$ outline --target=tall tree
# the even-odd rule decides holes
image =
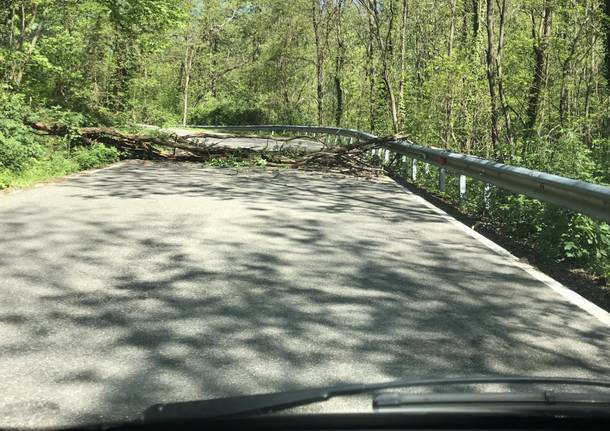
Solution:
[[[392,74],[393,54],[393,34],[396,15],[395,1],[391,0],[382,5],[378,0],[360,0],[370,17],[370,21],[373,38],[375,42],[380,56],[381,70],[381,78],[385,88],[387,95],[393,132],[399,132],[398,104],[396,96]]]
[[[531,84],[529,91],[529,95],[527,111],[527,118],[525,128],[527,134],[531,136],[535,131],[536,122],[538,118],[540,109],[540,100],[543,87],[546,81],[547,61],[547,53],[551,29],[551,22],[552,8],[549,0],[544,0],[542,7],[542,16],[538,18],[539,13],[537,8],[533,7],[530,12],[531,16],[531,22],[532,42],[534,58],[534,65]]]
[[[486,53],[487,78],[488,82],[490,103],[491,120],[491,142],[495,158],[502,161],[503,157],[499,147],[499,114],[497,90],[497,81],[498,77],[497,68],[497,62],[494,41],[494,25],[495,21],[494,14],[494,0],[487,0],[486,7],[487,46]]]
[[[606,76],[606,81],[608,84],[608,88],[610,88],[610,0],[605,0],[605,6],[604,10],[605,14],[605,30],[606,35],[605,40],[606,44],[605,55],[605,60],[606,66],[605,70]]]

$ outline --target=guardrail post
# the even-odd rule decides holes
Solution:
[[[446,185],[446,171],[444,168],[440,168],[439,173],[439,190],[441,193],[445,193]]]
[[[466,176],[462,175],[460,175],[459,178],[459,189],[460,199],[464,199],[466,194]]]
[[[411,178],[413,182],[415,182],[417,178],[417,159],[413,158],[415,159],[412,159],[411,173]]]

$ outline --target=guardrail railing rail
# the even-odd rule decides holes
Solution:
[[[439,189],[444,192],[446,185],[446,175],[449,170],[460,175],[459,184],[461,197],[466,193],[466,176],[485,183],[485,199],[489,197],[490,185],[494,185],[510,191],[521,194],[593,217],[610,223],[610,188],[600,185],[563,177],[547,173],[509,165],[436,148],[421,146],[404,139],[386,143],[376,154],[387,163],[391,160],[391,153],[403,155],[402,162],[407,163],[406,158],[411,158],[411,180],[417,180],[417,161],[425,162],[426,166],[433,165],[439,167]],[[281,125],[202,126],[198,125],[190,125],[184,127],[223,130],[237,132],[257,132],[315,134],[334,136],[334,144],[341,137],[364,141],[378,138],[372,134],[352,129],[333,127]]]

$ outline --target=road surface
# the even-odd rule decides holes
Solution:
[[[216,138],[193,139],[201,143],[209,145],[212,144],[219,148],[223,148],[236,149],[240,148],[261,151],[274,151],[290,149],[306,152],[312,152],[319,151],[325,147],[321,142],[310,139],[292,139],[287,141],[275,140],[267,138],[237,137],[220,139]],[[187,136],[202,132],[204,130],[193,130],[181,128],[170,128],[160,129],[154,126],[144,125],[140,125],[144,127],[162,130],[167,133],[173,133],[179,136]],[[224,133],[214,132],[220,135]]]
[[[302,388],[342,382],[379,381],[405,377],[513,374],[598,377],[610,375],[610,327],[469,234],[415,196],[389,180],[375,181],[292,171],[208,169],[196,164],[129,162],[56,183],[0,197],[0,426],[42,426],[125,419],[153,403]]]

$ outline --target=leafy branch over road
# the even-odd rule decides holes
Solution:
[[[27,121],[25,122],[36,131],[57,136],[73,136],[76,144],[89,146],[98,143],[128,151],[135,156],[146,158],[164,158],[168,159],[183,158],[206,160],[219,155],[250,155],[261,151],[245,148],[231,148],[220,144],[223,140],[240,138],[262,140],[285,144],[276,151],[263,151],[269,166],[282,166],[305,169],[310,168],[325,168],[354,173],[380,174],[384,171],[370,162],[370,150],[381,148],[387,143],[405,137],[399,134],[343,145],[327,145],[316,139],[306,135],[288,137],[200,132],[183,135],[172,133],[131,133],[108,127],[81,127],[74,129],[62,124]],[[322,149],[313,151],[293,150],[286,144],[299,139],[314,140],[323,145]],[[215,143],[204,143],[209,139],[215,139]],[[177,155],[176,150],[181,150],[182,154]]]

